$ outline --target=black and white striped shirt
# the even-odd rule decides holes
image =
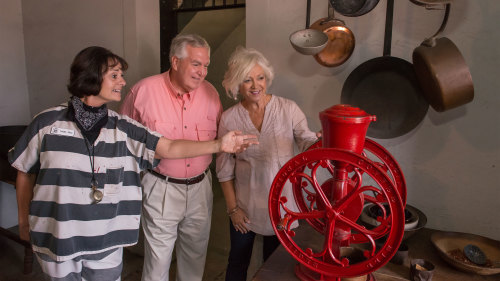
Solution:
[[[160,135],[149,130],[132,119],[108,109],[108,120],[94,143],[94,170],[99,189],[105,194],[101,203],[93,204],[90,185],[92,176],[89,152],[80,130],[72,120],[68,118],[68,104],[46,110],[36,116],[13,149],[9,153],[9,160],[13,167],[23,172],[37,174],[36,184],[34,188],[34,195],[30,205],[29,219],[31,239],[33,250],[47,255],[57,261],[65,261],[82,255],[99,253],[115,248],[137,244],[142,195],[140,180],[140,172],[145,169],[150,169],[160,162],[154,159],[155,151]]]

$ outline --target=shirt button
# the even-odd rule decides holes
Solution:
[[[185,129],[187,129],[187,126],[184,126]]]
[[[190,164],[187,164],[187,167],[190,167]]]
[[[184,110],[186,110],[186,107],[184,107]]]

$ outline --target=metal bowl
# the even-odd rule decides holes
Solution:
[[[325,48],[328,42],[328,35],[318,30],[312,29],[305,29],[303,30],[299,30],[291,34],[289,38],[291,44],[295,50],[302,54],[307,55],[314,55],[318,53]]]
[[[407,210],[412,215],[414,219],[410,221],[405,221],[405,228],[404,232],[403,241],[414,235],[417,231],[421,229],[425,226],[427,222],[427,218],[425,214],[417,208],[407,204],[405,208],[405,215]],[[374,205],[371,203],[367,203],[364,207],[359,219],[360,223],[361,223],[371,229],[381,224],[374,218],[369,214],[369,208]]]

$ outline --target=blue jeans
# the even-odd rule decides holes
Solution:
[[[226,281],[246,281],[247,276],[247,272],[252,254],[252,249],[256,233],[250,231],[245,234],[237,231],[230,220],[230,233],[231,247],[228,260],[228,264],[226,272]],[[266,261],[267,259],[281,243],[275,234],[270,236],[263,236],[263,261]]]

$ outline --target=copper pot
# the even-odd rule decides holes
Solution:
[[[439,34],[443,31],[446,25],[450,10],[450,3],[447,3],[443,22],[437,33],[430,38],[425,40],[421,45],[414,50],[413,55],[413,63],[418,80],[425,98],[428,102],[436,111],[441,112],[463,105],[472,101],[474,97],[474,91],[472,79],[469,69],[462,55],[456,45],[449,39],[445,37],[437,38]]]
[[[325,48],[314,56],[317,61],[323,66],[332,67],[338,66],[347,61],[353,52],[355,45],[355,39],[354,35],[350,29],[346,27],[345,22],[339,19],[335,19],[333,8],[329,5],[329,16],[326,18],[319,19],[310,26],[311,29],[315,29],[323,32],[328,35],[328,42]]]

